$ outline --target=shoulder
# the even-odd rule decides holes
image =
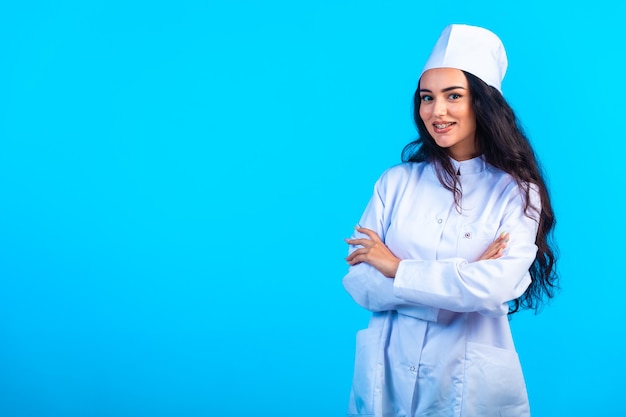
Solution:
[[[416,189],[424,180],[425,175],[433,171],[426,168],[432,166],[428,163],[420,162],[405,162],[393,166],[384,171],[375,184],[375,191],[382,200],[394,199],[403,194],[409,189]]]
[[[532,208],[535,213],[539,213],[541,209],[540,190],[538,185],[530,182],[519,182],[511,175],[500,169],[488,164],[488,172],[491,177],[492,191],[500,193],[501,197],[507,200],[511,204],[518,205],[522,207],[526,207],[528,201],[528,206]]]
[[[424,169],[431,164],[424,162],[405,162],[394,165],[383,172],[378,181],[380,183],[392,184],[405,183],[411,179],[419,179],[423,174]]]
[[[540,187],[536,184],[528,182],[524,182],[518,183],[512,175],[488,163],[487,164],[487,171],[491,174],[493,182],[500,182],[507,185],[508,188],[517,190],[519,192],[529,189],[531,193],[538,193]]]
[[[509,193],[519,193],[520,189],[519,185],[513,176],[506,172],[486,162],[486,171],[488,180],[491,184],[495,191],[497,189],[505,190]]]

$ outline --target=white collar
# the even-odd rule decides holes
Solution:
[[[485,160],[483,154],[474,158],[467,160],[462,161],[458,161],[452,158],[451,159],[455,172],[461,175],[465,175],[479,173],[483,171],[487,168],[487,163]]]

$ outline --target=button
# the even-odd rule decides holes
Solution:
[[[416,373],[416,367],[414,366],[410,366],[409,369],[410,372],[415,373]]]
[[[437,218],[437,223],[440,224],[444,221],[440,218],[438,220]]]
[[[470,239],[472,235],[471,232],[466,232],[464,235],[465,238]]]

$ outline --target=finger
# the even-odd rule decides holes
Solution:
[[[362,254],[358,254],[360,255],[352,256],[346,258],[347,263],[351,265],[352,266],[359,264],[366,261],[366,259],[364,255]]]
[[[494,241],[490,244],[486,252],[489,251],[496,251],[503,247],[506,247],[508,240],[509,236],[507,232],[502,232],[500,236]]]
[[[484,259],[489,259],[497,253],[497,249],[492,249],[485,252],[482,257]]]
[[[479,259],[480,260],[493,259],[493,255],[494,257],[502,247],[503,243],[496,240],[490,244],[483,254]]]
[[[360,248],[351,253],[345,258],[347,260],[346,261],[350,262],[356,258],[360,256],[362,256],[367,253],[367,249],[365,248]]]
[[[360,238],[356,238],[358,239],[345,239],[346,243],[350,244],[351,245],[360,245],[365,247],[366,246],[371,246],[372,242],[370,239]]]
[[[504,247],[502,247],[489,259],[497,259],[502,257],[504,251]]]
[[[501,246],[501,242],[497,241],[496,241],[491,244],[488,247],[485,252],[485,255],[492,255],[494,254],[499,250]]]
[[[503,251],[506,247],[506,242],[501,242],[494,246],[492,253],[492,256],[494,256],[502,253]]]
[[[502,257],[504,253],[504,250],[506,246],[506,244],[501,245],[498,250],[489,258],[487,259],[498,259]]]
[[[509,239],[509,232],[502,232],[487,248],[479,259],[480,260],[497,259],[501,257],[505,247],[506,249]]]
[[[380,238],[376,232],[370,229],[357,226],[356,228],[355,226],[355,230],[368,236],[372,241],[377,242],[381,242]]]

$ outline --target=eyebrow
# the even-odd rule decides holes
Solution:
[[[447,87],[441,90],[442,92],[446,92],[457,89],[461,89],[465,90],[467,88],[460,86],[450,86],[452,87]],[[432,91],[428,89],[424,89],[420,88],[419,92],[425,92],[432,93]]]

